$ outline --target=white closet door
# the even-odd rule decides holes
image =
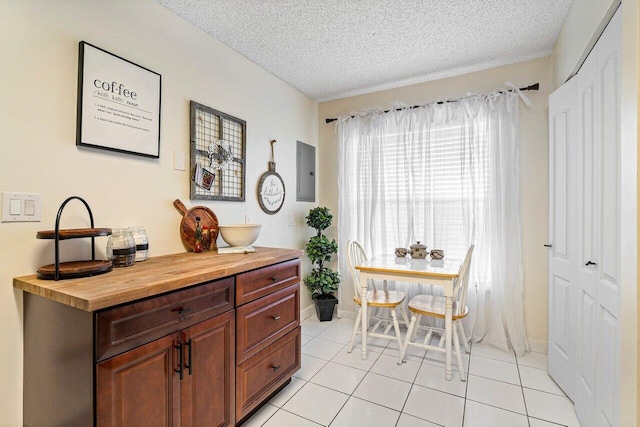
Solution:
[[[594,164],[599,199],[598,208],[598,252],[594,261],[597,265],[596,298],[596,359],[595,426],[619,426],[620,378],[620,303],[621,299],[620,278],[620,238],[621,234],[620,221],[620,134],[621,124],[620,111],[621,107],[620,62],[621,40],[621,13],[619,9],[596,45],[598,61],[598,79],[600,87],[600,137]]]
[[[596,266],[589,263],[597,260],[598,214],[597,210],[598,190],[597,184],[594,180],[594,169],[600,145],[599,140],[601,128],[599,119],[600,113],[598,67],[597,56],[594,51],[583,64],[577,77],[578,117],[578,143],[580,163],[575,171],[576,181],[579,185],[577,190],[579,199],[576,206],[579,212],[577,220],[577,229],[579,242],[576,269],[577,300],[576,347],[577,380],[574,400],[576,412],[581,420],[581,427],[592,427],[594,423],[595,378],[596,372],[596,334],[597,298],[596,288],[597,275]]]
[[[575,240],[578,234],[575,229],[577,196],[572,172],[575,168],[577,157],[575,153],[578,140],[577,135],[577,83],[575,77],[551,94],[549,100],[550,120],[549,145],[549,242],[551,246],[549,250],[549,319],[548,372],[569,397],[573,399],[575,384],[575,334],[573,328],[575,324],[575,272],[577,242]]]

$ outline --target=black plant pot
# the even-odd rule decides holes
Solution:
[[[321,295],[319,296],[314,296],[313,299],[315,303],[316,311],[319,321],[331,321],[333,316],[335,306],[338,302],[338,300],[335,296],[331,295]]]

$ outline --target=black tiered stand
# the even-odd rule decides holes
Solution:
[[[92,212],[86,201],[80,197],[76,196],[71,196],[64,201],[60,207],[57,214],[55,226],[55,230],[37,231],[36,239],[55,239],[55,263],[40,267],[37,272],[39,277],[43,279],[52,279],[56,280],[90,276],[105,273],[112,270],[112,262],[109,260],[95,260],[95,237],[102,236],[107,236],[111,234],[111,228],[94,228],[94,222]],[[62,212],[67,203],[74,199],[80,200],[86,208],[89,214],[91,228],[60,230],[59,226]],[[59,240],[76,239],[78,238],[91,238],[91,260],[66,262],[60,264],[59,244]]]

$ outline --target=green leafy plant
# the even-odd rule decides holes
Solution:
[[[307,225],[315,229],[317,234],[311,237],[306,247],[308,257],[315,266],[304,281],[312,296],[318,299],[334,298],[333,292],[337,291],[340,280],[339,273],[325,267],[325,264],[331,261],[333,255],[337,254],[338,245],[334,239],[330,240],[321,232],[331,225],[333,217],[328,208],[324,207],[317,207],[310,210],[306,217]]]

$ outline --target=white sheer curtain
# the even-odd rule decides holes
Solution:
[[[477,244],[473,259],[469,296],[471,315],[464,329],[472,331],[473,340],[486,342],[505,351],[512,347],[520,356],[528,349],[523,318],[523,294],[519,205],[518,95],[512,92],[498,91],[489,94],[467,97],[458,101],[390,112],[371,112],[353,117],[343,117],[338,120],[339,144],[339,198],[338,221],[339,247],[343,251],[351,238],[360,241],[369,255],[392,253],[395,247],[406,247],[419,240],[431,248],[444,248],[446,257],[462,259],[471,243]],[[340,291],[341,304],[349,303],[352,286],[344,257],[339,256],[339,266],[343,280]],[[429,286],[398,283],[397,287],[405,290],[409,296],[432,291]]]

